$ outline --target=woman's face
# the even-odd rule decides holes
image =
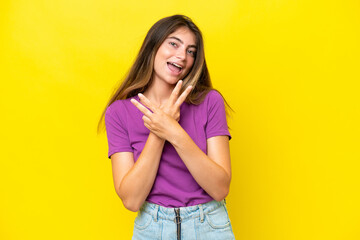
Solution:
[[[194,33],[185,27],[180,27],[174,32],[169,35],[161,45],[158,50],[155,57],[154,64],[154,80],[161,80],[173,85],[179,80],[184,78],[188,74],[194,63],[195,58],[196,54],[196,38]]]

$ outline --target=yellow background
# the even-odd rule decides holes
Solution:
[[[188,15],[198,24],[204,35],[207,60],[214,86],[221,91],[235,111],[229,121],[233,138],[231,142],[233,177],[230,194],[227,199],[230,216],[236,238],[243,240],[298,240],[302,239],[351,240],[360,239],[360,149],[360,101],[359,97],[360,63],[360,2],[355,0],[334,1],[258,0],[151,1],[79,0],[36,1],[14,0],[1,2],[0,23],[1,84],[0,89],[1,119],[0,184],[0,239],[130,239],[135,213],[125,210],[113,187],[110,161],[107,157],[106,134],[96,135],[96,128],[99,117],[110,95],[131,64],[148,29],[160,18],[178,13]]]

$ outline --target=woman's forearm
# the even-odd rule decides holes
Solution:
[[[154,134],[150,132],[150,133],[143,149],[139,157],[134,165],[128,173],[124,177],[119,187],[119,195],[122,200],[125,207],[130,210],[135,212],[138,211],[141,206],[146,199],[153,185],[157,173],[162,152],[164,145],[165,140],[160,138]]]
[[[227,195],[229,191],[230,184],[231,178],[231,172],[226,170],[221,166],[214,161],[206,154],[200,149],[182,127],[179,125],[174,134],[168,140],[174,147],[186,166],[198,184],[214,199],[218,201],[224,199]],[[231,156],[224,156],[225,158]]]

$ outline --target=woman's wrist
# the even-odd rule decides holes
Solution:
[[[160,137],[154,133],[150,131],[148,138],[159,143],[161,145],[162,143],[162,146],[165,142],[165,139],[164,139]]]
[[[177,146],[181,145],[181,142],[185,140],[186,142],[186,139],[188,136],[186,132],[181,126],[178,122],[172,129],[171,134],[169,134],[167,139],[166,140],[170,142],[174,147]]]

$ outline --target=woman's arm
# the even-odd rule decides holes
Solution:
[[[165,140],[150,132],[150,133],[143,149],[135,164],[132,152],[122,152],[116,153],[111,156],[114,182],[115,188],[125,207],[130,210],[135,212],[138,211],[150,192],[156,177],[165,141]],[[160,108],[169,117],[176,122],[180,119],[180,106],[190,92],[191,87],[188,87],[179,97],[182,81],[179,81],[166,104]],[[143,111],[147,111],[151,112],[135,100],[132,100],[135,106]]]
[[[153,185],[157,173],[163,147],[165,141],[154,134],[150,133],[143,150],[135,164],[132,152],[120,152],[116,153],[111,156],[114,185],[117,193],[126,208],[134,212],[138,211],[141,206],[146,199]]]
[[[229,136],[217,136],[207,139],[207,155],[202,151],[180,125],[176,133],[167,139],[174,147],[188,169],[198,184],[215,200],[220,201],[224,199],[228,195],[230,186],[231,176],[231,169],[229,145]]]
[[[140,99],[151,111],[139,108],[144,114],[144,124],[149,130],[161,138],[167,140],[172,144],[194,178],[201,187],[213,198],[218,201],[224,199],[227,195],[229,191],[231,176],[230,158],[228,136],[218,136],[207,139],[207,147],[208,151],[206,155],[194,142],[176,120],[155,106],[144,96],[140,95]]]

